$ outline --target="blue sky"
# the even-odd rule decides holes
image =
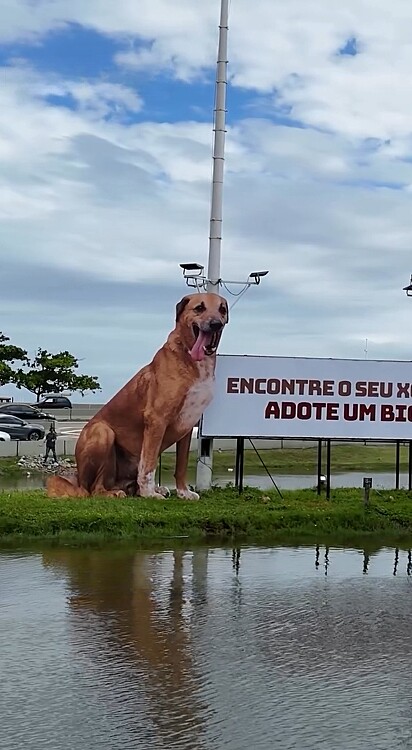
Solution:
[[[113,38],[77,24],[69,24],[65,28],[51,31],[40,41],[36,39],[30,42],[10,43],[0,47],[0,65],[7,65],[12,58],[24,60],[40,73],[82,81],[91,79],[108,81],[135,89],[143,99],[145,104],[141,112],[128,113],[129,120],[135,122],[144,121],[149,117],[152,122],[179,122],[183,120],[193,120],[210,124],[214,103],[214,89],[215,71],[213,57],[209,68],[200,72],[195,83],[180,80],[166,71],[138,71],[129,69],[116,64],[116,55],[125,49],[124,39]],[[242,118],[258,114],[268,116],[275,122],[286,123],[296,127],[304,127],[304,123],[295,120],[290,115],[290,108],[281,104],[273,106],[276,99],[276,92],[271,93],[270,103],[262,95],[241,87],[231,87],[227,117],[228,125]],[[70,96],[49,96],[48,101],[54,105],[76,109],[76,101]],[[135,54],[151,46],[136,38],[130,43]],[[346,54],[346,49],[353,50],[353,42],[351,38],[339,54]]]
[[[0,236],[4,287],[0,302],[3,332],[31,352],[39,344],[51,350],[67,348],[84,360],[84,370],[101,378],[105,399],[153,355],[172,327],[174,306],[186,290],[178,264],[186,260],[207,261],[214,89],[219,1],[202,6],[194,0],[141,0],[138,9],[132,0],[122,0],[110,7],[102,0],[54,0],[5,0],[1,9],[0,52],[3,85],[0,91]],[[229,72],[222,267],[223,277],[245,279],[254,268],[268,268],[270,273],[258,290],[251,290],[236,307],[221,346],[228,352],[362,357],[366,337],[371,357],[409,358],[409,304],[401,289],[408,280],[411,269],[412,97],[408,83],[412,57],[407,30],[412,22],[412,10],[399,0],[390,7],[385,0],[326,4],[319,0],[256,0],[252,9],[246,0],[231,0],[229,32]]]

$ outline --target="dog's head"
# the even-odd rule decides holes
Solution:
[[[196,293],[185,297],[176,305],[176,325],[180,330],[182,338],[187,346],[191,357],[193,361],[201,361],[207,356],[211,356],[216,354],[224,326],[228,323],[228,303],[222,296],[212,293]]]

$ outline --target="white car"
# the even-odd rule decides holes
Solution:
[[[0,432],[0,441],[10,441],[11,439],[10,435],[8,433],[1,431]]]

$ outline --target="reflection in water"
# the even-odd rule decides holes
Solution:
[[[396,576],[399,562],[399,550],[397,547],[395,550],[395,559],[394,564],[393,575]]]
[[[328,569],[329,565],[329,548],[328,545],[325,549],[325,576],[327,576]]]
[[[72,613],[72,634],[77,648],[82,652],[88,645],[90,634],[82,628],[85,615],[93,614],[108,625],[105,635],[110,639],[99,647],[110,648],[110,657],[120,664],[127,654],[127,667],[136,683],[135,689],[137,700],[143,704],[147,719],[160,736],[180,738],[179,747],[202,747],[200,732],[202,724],[202,701],[196,694],[196,670],[193,659],[190,627],[191,597],[200,608],[205,597],[204,580],[206,555],[201,549],[192,554],[192,571],[184,571],[185,554],[178,550],[165,558],[158,555],[139,554],[111,556],[102,555],[99,551],[76,553],[70,550],[59,550],[43,555],[44,565],[62,568],[69,574],[71,594],[69,602]],[[190,743],[186,744],[185,735],[190,736]],[[184,584],[190,580],[190,587]]]
[[[240,558],[241,552],[240,548],[236,548],[232,550],[232,561],[233,569],[236,573],[237,574],[239,573],[240,563]]]
[[[349,550],[318,546],[314,548],[252,548],[175,550],[153,553],[112,548],[88,549],[55,548],[39,554],[0,553],[0,704],[2,708],[2,746],[9,750],[83,750],[153,748],[208,750],[288,749],[357,750],[412,746],[412,715],[409,684],[412,665],[410,642],[411,551],[384,549]]]

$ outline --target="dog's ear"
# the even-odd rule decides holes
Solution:
[[[177,323],[179,319],[185,308],[189,302],[190,298],[186,295],[176,306],[176,323]]]

